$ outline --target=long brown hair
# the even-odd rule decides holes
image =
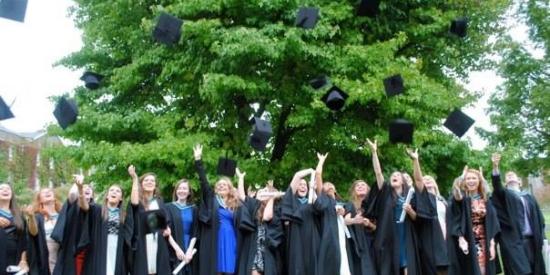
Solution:
[[[12,184],[4,183],[0,183],[0,185],[4,184],[8,186],[10,188],[11,192],[11,198],[9,202],[9,209],[13,217],[13,221],[14,225],[16,228],[18,233],[22,233],[24,229],[24,225],[20,210],[16,202],[15,193],[11,185]]]
[[[103,202],[102,213],[102,218],[106,221],[107,221],[109,216],[108,207],[108,192],[112,187],[116,187],[120,189],[121,193],[121,200],[117,206],[118,209],[119,207],[120,213],[120,223],[121,225],[124,221],[125,217],[125,212],[123,209],[122,204],[123,206],[124,191],[121,187],[121,186],[117,184],[112,184],[107,190],[107,194],[105,194]]]
[[[477,190],[478,193],[484,201],[487,201],[487,192],[485,188],[485,184],[482,180],[482,177],[480,171],[473,169],[468,169],[464,175],[464,177],[460,183],[460,187],[463,191],[467,193],[466,186],[466,175],[469,173],[477,174],[476,175],[478,178],[478,182],[479,182]]]
[[[366,181],[364,180],[358,179],[360,180],[355,180],[352,184],[349,190],[349,193],[350,199],[356,210],[357,212],[360,208],[361,210],[361,205],[362,201],[359,201],[359,197],[357,195],[355,191],[356,186],[360,183],[365,183],[367,188],[367,192],[366,194],[367,196],[370,192],[370,187]]]
[[[216,183],[216,187],[221,181],[226,181],[229,185],[229,191],[227,197],[225,201],[226,205],[226,207],[233,211],[235,211],[241,204],[241,202],[238,196],[237,191],[234,187],[229,177],[222,176]]]
[[[59,200],[56,194],[52,188],[41,188],[35,195],[33,202],[33,212],[35,213],[39,213],[44,216],[45,219],[48,220],[51,218],[48,212],[44,209],[44,205],[40,202],[40,194],[45,190],[50,190],[54,195],[54,205],[55,211],[59,213],[62,207],[62,205]]]
[[[178,181],[177,182],[174,188],[172,196],[172,200],[174,201],[178,201],[177,192],[177,190],[181,184],[185,183],[188,185],[189,193],[186,200],[188,202],[186,203],[191,203],[193,200],[193,191],[191,187],[190,181],[187,179],[183,178]]]
[[[152,196],[154,198],[158,198],[158,190],[159,182],[157,181],[157,177],[156,173],[148,172],[139,177],[139,191],[140,199],[139,197],[141,204],[145,207],[143,208],[148,209],[149,203],[149,201],[145,198],[142,185],[145,178],[149,176],[153,176],[155,180],[155,189]]]

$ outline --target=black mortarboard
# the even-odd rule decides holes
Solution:
[[[159,17],[158,22],[153,31],[153,36],[156,41],[169,45],[171,45],[178,42],[181,36],[181,27],[184,22],[180,19],[166,13],[161,13]]]
[[[235,160],[227,158],[220,157],[218,163],[217,170],[217,174],[220,175],[224,175],[229,177],[233,177],[235,174],[237,163]]]
[[[58,100],[57,105],[53,113],[59,124],[64,130],[70,125],[76,122],[78,114],[78,108],[76,102],[72,99],[67,99],[63,97]]]
[[[465,114],[460,110],[459,109],[455,109],[447,118],[444,123],[444,126],[450,130],[452,132],[459,137],[462,137],[467,131],[474,123],[474,120]]]
[[[24,22],[28,0],[0,0],[0,17],[20,22]]]
[[[404,119],[395,119],[390,123],[389,128],[389,136],[390,142],[395,143],[403,143],[408,144],[412,143],[413,137],[414,127],[412,123]]]
[[[452,20],[450,28],[450,32],[460,37],[465,37],[467,33],[467,31],[468,19],[465,17],[462,17]]]
[[[295,23],[296,26],[299,27],[306,29],[310,29],[314,28],[318,20],[319,14],[319,8],[301,7],[298,11]]]
[[[378,14],[379,10],[379,8],[380,0],[361,0],[358,7],[357,11],[357,15],[362,16],[367,16],[372,17]]]
[[[82,76],[80,79],[84,81],[87,88],[93,90],[98,88],[100,83],[104,76],[93,72],[86,71]]]
[[[250,145],[256,150],[260,151],[264,151],[269,140],[272,134],[272,127],[270,122],[256,117],[254,119],[254,124],[252,133],[250,137]]]
[[[338,87],[336,86],[332,86],[321,99],[326,105],[329,109],[336,111],[342,109],[345,103],[345,101],[348,97],[348,95]]]
[[[0,97],[0,120],[4,120],[6,119],[13,118],[14,116],[10,109],[10,108],[4,101],[2,97]]]
[[[148,211],[144,212],[145,219],[146,223],[146,233],[153,233],[159,230],[163,230],[167,228],[167,224],[166,217],[162,210],[151,210],[153,211]]]
[[[388,77],[383,80],[384,85],[386,94],[388,96],[392,96],[400,94],[404,91],[404,86],[403,79],[400,74],[398,74]]]
[[[315,89],[319,89],[325,86],[329,83],[329,80],[327,76],[325,75],[321,75],[316,78],[312,79],[309,83],[311,87]]]

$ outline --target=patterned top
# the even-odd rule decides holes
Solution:
[[[118,234],[120,227],[120,209],[118,208],[108,208],[107,233],[110,234],[118,235]]]
[[[478,262],[480,269],[484,269],[487,261],[486,256],[486,250],[487,252],[486,243],[485,220],[486,213],[487,211],[485,201],[477,197],[473,197],[471,201],[472,219],[472,223],[474,236],[477,255]]]

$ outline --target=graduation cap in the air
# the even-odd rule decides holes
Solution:
[[[461,137],[467,132],[469,128],[473,125],[475,121],[471,118],[458,109],[455,109],[454,111],[449,114],[444,123],[444,126],[460,138]]]
[[[253,119],[254,124],[252,133],[249,140],[250,144],[255,150],[260,151],[264,151],[269,140],[272,134],[272,127],[270,122],[266,120],[261,119],[255,116]]]
[[[357,11],[357,15],[362,16],[366,16],[373,17],[377,15],[379,11],[379,8],[380,0],[360,0],[359,5]]]
[[[164,12],[160,14],[156,27],[155,27],[153,31],[153,36],[156,41],[163,43],[167,45],[171,45],[178,42],[181,36],[181,27],[184,22],[180,19]]]
[[[325,94],[321,99],[325,104],[328,108],[334,111],[338,111],[343,108],[343,107],[348,96],[345,92],[338,87],[336,86],[332,86]]]
[[[9,107],[5,102],[1,96],[0,99],[0,120],[4,120],[6,119],[13,118],[14,116],[10,109],[10,105]]]
[[[316,90],[321,88],[325,86],[329,83],[329,78],[325,75],[321,75],[309,81],[310,86]]]
[[[78,114],[78,107],[76,103],[73,99],[68,99],[62,96],[58,101],[55,109],[53,113],[58,122],[62,129],[66,129],[70,125],[76,122]]]
[[[318,8],[306,7],[301,7],[298,11],[295,22],[296,27],[300,27],[306,29],[313,29],[315,26],[318,20],[319,16],[319,10]]]
[[[235,175],[237,164],[236,160],[231,159],[222,157],[220,157],[218,163],[217,169],[217,173],[218,175],[222,175],[230,177],[232,177]]]
[[[400,74],[397,74],[392,76],[388,77],[383,80],[384,85],[386,94],[388,96],[392,96],[397,95],[403,93],[404,89],[404,86],[403,79]]]
[[[450,32],[460,37],[465,37],[467,33],[468,18],[464,17],[453,19],[450,26]]]
[[[150,211],[146,211],[144,214],[146,223],[146,233],[153,233],[159,230],[163,230],[167,228],[167,224],[166,217],[162,210],[154,210]]]
[[[395,143],[400,143],[411,144],[413,140],[414,127],[412,123],[404,119],[395,119],[390,123],[389,128],[389,136],[390,142]]]
[[[100,84],[100,83],[104,76],[93,72],[87,71],[81,76],[83,77],[79,78],[84,81],[87,88],[93,90],[98,88]]]
[[[20,22],[24,22],[26,11],[28,0],[0,0],[0,17]]]

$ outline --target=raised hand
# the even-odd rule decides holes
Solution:
[[[245,172],[240,171],[240,169],[238,168],[236,168],[236,174],[238,178],[244,178],[246,174]]]
[[[376,152],[377,150],[377,140],[375,139],[373,143],[370,139],[367,138],[367,142],[371,150],[371,152]]]
[[[324,154],[317,153],[318,161],[319,159],[319,164],[323,164],[325,161],[328,155],[328,153]]]
[[[202,145],[198,144],[196,144],[193,148],[193,153],[195,160],[200,160],[202,157],[202,152],[203,148]]]
[[[135,167],[132,165],[131,164],[128,168],[128,172],[132,179],[137,179],[138,177],[136,173]]]
[[[418,149],[415,149],[413,152],[412,149],[407,148],[406,151],[409,156],[414,160],[414,159],[418,159],[419,157],[418,153]]]
[[[82,189],[84,180],[84,176],[82,175],[73,175],[73,177],[74,181],[80,191]]]
[[[501,159],[501,155],[498,153],[493,153],[491,159],[493,166],[493,170],[498,170],[500,161]]]

